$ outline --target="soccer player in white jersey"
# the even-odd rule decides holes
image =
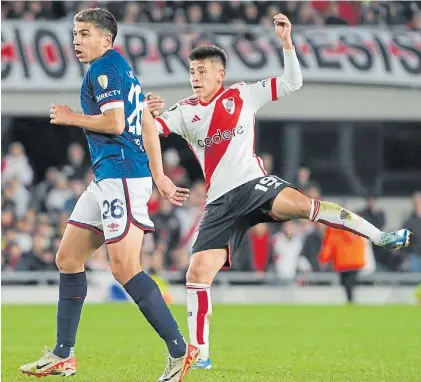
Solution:
[[[187,274],[187,294],[188,324],[191,342],[200,348],[201,353],[194,367],[206,369],[212,368],[209,357],[209,321],[212,311],[210,287],[219,269],[231,265],[231,254],[236,251],[247,229],[261,222],[281,222],[293,219],[306,219],[353,232],[369,239],[375,244],[395,249],[408,246],[411,233],[405,229],[390,233],[383,232],[359,216],[333,203],[308,198],[288,182],[273,175],[267,175],[260,159],[254,152],[254,126],[256,113],[263,105],[299,90],[302,85],[302,75],[291,37],[291,24],[286,16],[280,14],[274,17],[275,31],[283,47],[284,61],[284,76],[265,79],[254,83],[238,83],[224,89],[226,54],[216,46],[200,46],[190,53],[190,81],[195,95],[177,103],[162,115],[154,119],[160,134],[176,133],[186,140],[203,168],[208,198],[204,216],[200,224],[197,238],[193,247],[190,264]],[[148,105],[155,110],[161,105],[161,99],[152,97]]]
[[[186,199],[188,190],[176,187],[164,174],[159,139],[152,116],[145,103],[140,84],[127,61],[113,46],[117,31],[117,24],[112,14],[105,9],[95,8],[79,12],[74,18],[73,42],[76,55],[80,62],[90,65],[81,85],[81,103],[83,114],[74,112],[65,105],[52,105],[50,115],[52,124],[73,126],[83,128],[88,143],[95,179],[79,199],[72,213],[56,256],[56,263],[60,273],[59,297],[57,316],[57,341],[53,351],[48,351],[37,361],[21,366],[21,372],[39,377],[52,375],[69,376],[76,374],[77,368],[74,347],[83,304],[87,293],[87,283],[84,263],[105,241],[113,275],[124,287],[146,319],[166,344],[169,352],[166,369],[160,378],[159,382],[178,382],[183,379],[200,352],[197,348],[186,343],[155,282],[142,270],[139,259],[144,233],[154,229],[148,214],[147,203],[152,193],[152,177],[162,196],[178,206]]]

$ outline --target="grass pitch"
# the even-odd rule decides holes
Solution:
[[[337,382],[341,381],[358,382],[421,382],[421,308],[413,306],[337,306],[333,307],[305,306],[218,306],[214,307],[211,329],[211,357],[214,369],[210,370],[192,370],[185,382],[237,382],[241,381],[290,382]],[[86,305],[83,311],[76,349],[78,360],[78,373],[71,382],[84,381],[142,382],[157,381],[165,365],[166,349],[162,342],[148,325],[134,305],[124,304],[106,304],[102,305]],[[45,345],[53,346],[55,342],[56,306],[2,306],[2,382],[38,380],[21,374],[18,369],[21,364],[36,360],[40,355],[40,350]],[[184,306],[171,306],[186,338],[188,334],[185,321],[186,313]],[[61,377],[48,377],[47,381],[57,379]]]

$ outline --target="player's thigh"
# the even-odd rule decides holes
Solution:
[[[84,269],[84,265],[87,260],[97,249],[101,247],[104,242],[104,239],[102,235],[95,231],[75,225],[69,222],[67,225],[58,250],[56,256],[56,264],[61,273],[73,273],[82,272]]]
[[[204,216],[200,224],[198,234],[192,249],[192,254],[187,275],[187,282],[194,282],[198,283],[211,284],[218,271],[227,263],[229,263],[229,248],[232,231],[235,224],[236,217],[230,217],[225,210],[224,204],[216,205],[211,205],[207,206]]]
[[[70,217],[67,225],[56,256],[56,262],[59,270],[65,273],[74,273],[76,268],[83,270],[83,265],[89,256],[103,244],[104,238],[102,231],[102,225],[100,215],[101,211],[97,202],[95,193],[92,191],[92,183],[85,192],[80,197]]]
[[[279,191],[273,202],[270,214],[274,219],[282,221],[301,218],[304,219],[309,218],[310,213],[311,209],[311,199],[296,189],[292,187],[285,187]]]
[[[136,178],[132,179],[107,179],[98,183],[102,193],[102,225],[110,259],[111,268],[114,276],[123,285],[135,275],[141,271],[140,258],[141,249],[143,241],[144,231],[149,232],[154,230],[153,222],[149,219],[147,204],[150,198],[152,190],[152,182],[151,178]]]

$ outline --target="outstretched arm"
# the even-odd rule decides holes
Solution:
[[[275,32],[280,39],[281,44],[283,48],[284,58],[284,75],[280,79],[279,84],[277,84],[277,96],[283,95],[287,95],[301,88],[303,81],[301,70],[292,40],[291,35],[292,26],[288,18],[284,14],[279,14],[274,17]]]
[[[185,201],[188,197],[189,190],[184,188],[177,187],[164,173],[163,169],[161,149],[158,133],[152,116],[148,108],[145,107],[142,122],[142,135],[143,143],[149,159],[152,176],[161,196],[168,200],[175,205],[181,206],[183,201]]]

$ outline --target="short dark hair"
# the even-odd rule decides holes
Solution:
[[[112,42],[114,45],[114,41],[117,35],[118,29],[117,23],[113,14],[107,10],[100,8],[90,8],[81,11],[75,15],[73,21],[76,22],[85,22],[94,24],[98,28],[109,31],[112,35]]]
[[[211,59],[215,58],[221,61],[225,69],[227,62],[227,55],[224,50],[214,45],[200,45],[191,51],[188,57],[190,61],[197,60]]]

